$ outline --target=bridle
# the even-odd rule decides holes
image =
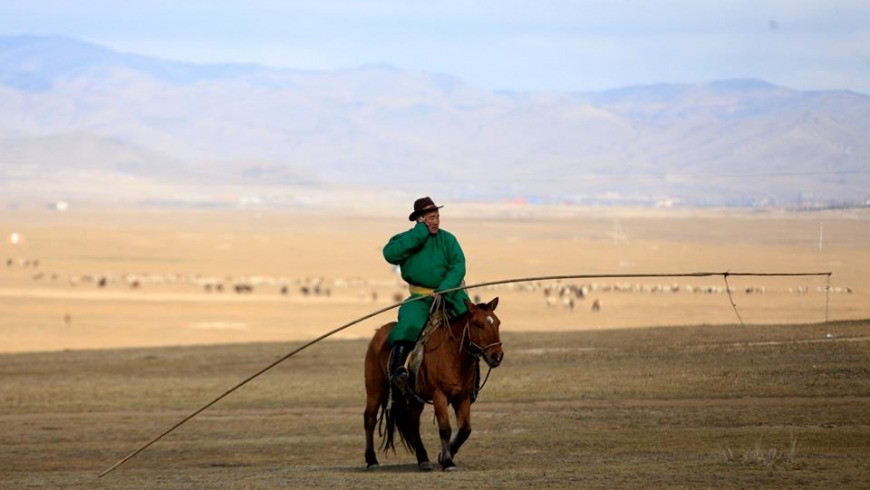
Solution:
[[[470,326],[470,319],[468,319],[463,329],[463,333],[460,343],[460,351],[465,352],[475,358],[475,362],[479,363],[480,359],[483,359],[487,366],[487,373],[476,390],[481,391],[487,383],[493,367],[486,353],[491,348],[502,345],[502,341],[494,342],[485,346],[481,346],[472,339],[469,328]],[[465,345],[466,337],[468,340],[468,346]]]
[[[486,354],[489,349],[502,345],[501,341],[494,342],[485,346],[482,346],[473,340],[469,329],[471,321],[469,317],[464,327],[460,343],[460,351],[463,351],[478,359],[483,359],[489,367],[492,367]],[[466,340],[467,339],[468,343],[466,346]]]

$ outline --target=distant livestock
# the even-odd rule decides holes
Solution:
[[[171,273],[126,273],[101,271],[96,273],[53,271],[40,267],[45,261],[12,257],[5,259],[9,274],[19,271],[34,282],[67,280],[70,289],[82,284],[94,284],[96,288],[105,289],[120,285],[136,291],[147,287],[153,291],[162,286],[193,286],[206,293],[224,292],[224,286],[237,294],[270,293],[291,296],[292,291],[300,291],[298,298],[331,297],[333,292],[338,291],[338,296],[346,298],[341,292],[349,289],[356,290],[358,300],[376,302],[388,296],[398,304],[408,295],[404,283],[400,278],[379,279],[356,277],[331,279],[323,277],[295,277],[259,275],[222,276],[214,275]],[[544,280],[490,285],[484,286],[488,291],[503,289],[520,293],[543,294],[545,308],[555,310],[577,311],[578,302],[594,297],[598,298],[591,304],[591,312],[601,311],[601,298],[608,294],[647,294],[664,295],[687,294],[736,294],[756,296],[782,294],[853,294],[853,289],[845,286],[799,285],[773,287],[755,284],[750,285],[740,284],[729,288],[724,284],[688,284],[617,281],[611,282],[573,282],[562,280],[549,281]],[[474,293],[475,303],[479,302],[479,295]]]
[[[33,259],[26,259],[18,258],[20,259],[7,258],[6,262],[6,266],[9,267],[17,266],[27,268],[38,268],[40,263],[39,260]]]

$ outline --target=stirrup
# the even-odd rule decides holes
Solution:
[[[403,396],[407,394],[409,377],[409,374],[406,368],[402,365],[397,371],[390,379],[391,384],[397,391],[403,395]]]

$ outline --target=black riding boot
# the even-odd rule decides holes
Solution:
[[[392,347],[389,363],[389,369],[390,381],[393,387],[398,390],[401,394],[405,395],[408,386],[409,374],[404,365],[406,360],[412,349],[413,344],[406,342],[396,342]]]

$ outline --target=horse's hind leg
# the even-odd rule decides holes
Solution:
[[[379,466],[374,445],[374,434],[377,423],[377,418],[381,403],[381,398],[380,394],[376,394],[368,393],[366,406],[364,414],[364,423],[366,443],[365,450],[365,460],[367,465],[367,469],[377,468]]]
[[[374,434],[378,421],[379,410],[387,404],[388,384],[385,371],[386,362],[383,355],[384,334],[379,331],[371,343],[366,354],[365,369],[366,406],[364,411],[365,447],[365,458],[368,469],[376,468],[379,464],[376,455],[374,440]],[[379,335],[382,341],[378,342]]]

